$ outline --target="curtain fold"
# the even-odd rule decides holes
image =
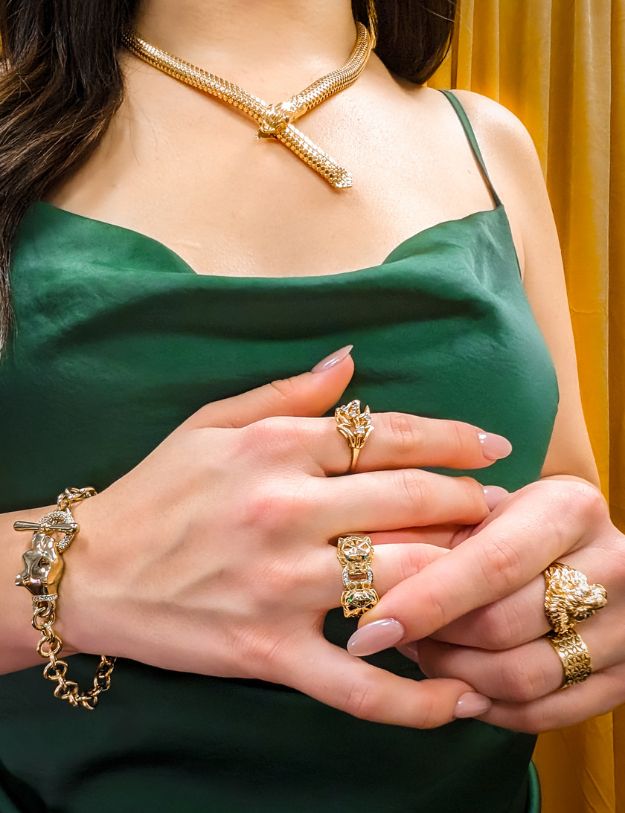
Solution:
[[[459,18],[450,55],[430,81],[430,86],[467,88],[496,99],[520,117],[532,135],[540,157],[554,213],[562,249],[577,352],[584,409],[606,496],[610,498],[613,520],[625,531],[625,246],[625,0],[460,0]],[[544,813],[625,813],[625,707],[569,729],[540,735],[535,757],[541,781]]]

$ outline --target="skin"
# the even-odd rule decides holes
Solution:
[[[438,91],[393,78],[374,54],[359,81],[300,119],[301,129],[353,172],[354,188],[337,194],[278,143],[256,143],[254,124],[235,110],[121,52],[127,88],[126,100],[94,156],[46,197],[61,208],[138,230],[170,246],[199,273],[244,276],[283,276],[339,273],[378,264],[404,239],[439,222],[495,206],[452,107]],[[146,1],[135,26],[145,39],[231,80],[268,100],[281,100],[344,61],[354,42],[354,26],[349,3],[272,0],[262,3],[185,0],[174,5],[164,0]],[[557,233],[537,154],[526,128],[512,112],[480,94],[458,89],[457,94],[471,120],[493,182],[506,206],[529,300],[555,362],[562,402],[543,474],[570,473],[599,484],[581,406],[575,354]],[[280,195],[267,195],[278,177]],[[233,182],[244,169],[245,183]]]
[[[553,558],[564,556],[617,595],[622,583],[623,538],[609,521],[584,423],[557,235],[536,152],[523,123],[501,105],[471,91],[456,91],[473,124],[493,182],[506,206],[529,300],[556,364],[561,400],[542,480],[506,499],[491,516],[474,481],[427,477],[396,468],[431,465],[444,436],[465,438],[458,448],[448,439],[449,465],[466,466],[466,455],[480,452],[475,429],[419,422],[419,418],[373,415],[376,429],[361,456],[358,476],[327,478],[345,447],[328,421],[283,401],[246,410],[230,405],[237,426],[225,428],[205,413],[198,428],[179,430],[128,475],[79,507],[84,539],[64,577],[67,640],[73,651],[107,651],[162,666],[211,674],[261,677],[286,683],[362,718],[422,727],[437,726],[455,717],[458,699],[476,689],[496,700],[484,719],[528,731],[568,724],[619,702],[602,650],[620,647],[595,644],[590,632],[609,616],[623,627],[617,600],[584,626],[601,671],[585,684],[558,695],[558,660],[545,641],[539,573]],[[284,276],[341,273],[377,264],[400,242],[424,228],[494,206],[453,110],[441,93],[393,78],[374,55],[357,83],[300,120],[301,129],[352,171],[356,185],[339,195],[279,145],[254,142],[254,125],[242,115],[123,53],[127,96],[104,139],[89,160],[46,197],[64,209],[140,231],[170,246],[200,274]],[[147,0],[136,26],[141,36],[270,100],[281,99],[343,62],[353,43],[354,31],[349,2],[221,2]],[[336,600],[337,562],[330,541],[367,507],[376,550],[376,578],[383,599],[358,625],[389,616],[400,620],[406,630],[398,645],[419,639],[420,663],[436,678],[420,685],[380,671],[323,641],[319,621]],[[206,549],[207,522],[213,539],[226,535],[238,556],[224,559],[211,571],[193,571]],[[206,495],[227,493],[232,472],[248,477],[244,503],[210,502]],[[354,368],[346,361],[337,366],[324,397],[336,403]],[[155,647],[144,623],[165,592],[168,611],[155,626],[165,646]],[[230,585],[238,584],[249,615],[233,612]],[[519,662],[536,690],[532,696],[520,696]],[[225,470],[209,466],[196,451],[203,442]],[[249,592],[251,563],[269,580]],[[170,503],[171,467],[177,471],[182,494]],[[497,683],[489,656],[508,659]],[[493,640],[481,639],[484,616],[493,619]],[[289,548],[294,522],[301,526],[299,549]],[[156,523],[156,505],[179,505]],[[138,553],[131,566],[122,555],[124,543]],[[548,678],[541,682],[526,665],[535,662]],[[84,587],[97,572],[99,588],[86,594]],[[289,424],[265,420],[279,414],[294,416]],[[173,540],[167,550],[153,543],[162,537]],[[187,581],[174,583],[173,573],[187,572]]]
[[[344,475],[349,454],[332,418],[317,418],[339,399],[355,369],[350,355],[324,372],[306,373],[201,408],[127,474],[73,510],[80,527],[80,544],[73,543],[60,591],[62,619],[58,621],[67,654],[106,652],[168,669],[228,677],[258,678],[288,685],[351,714],[380,722],[422,727],[451,721],[457,701],[471,688],[466,682],[444,678],[420,684],[360,661],[322,637],[323,621],[329,607],[337,605],[340,570],[331,544],[357,513],[368,526],[378,528],[377,582],[384,593],[421,567],[433,545],[418,545],[422,535],[432,538],[431,524],[475,524],[490,514],[483,488],[474,479],[445,477],[420,470],[423,465],[460,465],[477,469],[491,465],[475,426],[396,413],[374,414],[378,435],[372,437],[367,462],[354,474]],[[24,626],[25,595],[7,596],[1,617],[6,645],[1,653],[4,672],[41,662],[34,653],[35,631],[29,640]],[[6,580],[24,542],[8,529],[16,514],[0,517],[0,533],[6,536],[9,554],[3,562]],[[361,708],[359,686],[375,686],[382,702],[375,708]],[[417,434],[424,439],[419,445],[405,442]],[[413,529],[394,539],[394,529]]]
[[[504,499],[484,523],[461,541],[448,538],[448,548],[416,574],[388,591],[376,607],[360,619],[359,629],[374,621],[390,617],[401,622],[405,633],[394,642],[406,656],[418,662],[427,677],[447,676],[465,680],[493,702],[480,719],[497,725],[527,732],[539,732],[570,725],[610,710],[625,700],[625,637],[624,626],[625,548],[623,536],[611,523],[605,502],[598,490],[580,479],[557,477],[535,482]],[[544,582],[541,571],[555,560],[562,561],[608,588],[609,605],[580,626],[580,633],[590,652],[594,671],[591,679],[561,692],[562,674],[561,664],[544,636],[549,629],[542,607]]]

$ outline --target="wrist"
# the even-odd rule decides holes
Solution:
[[[72,506],[71,511],[79,527],[71,547],[65,554],[65,570],[59,591],[58,622],[58,631],[64,643],[63,654],[70,655],[82,652],[96,655],[101,649],[100,645],[104,610],[99,610],[101,595],[100,586],[102,573],[106,565],[102,560],[103,544],[106,540],[101,539],[101,520],[96,503],[98,494]]]
[[[64,658],[81,650],[78,644],[79,634],[68,635],[67,630],[80,630],[80,625],[73,623],[79,616],[80,602],[74,601],[74,609],[72,614],[72,589],[64,585],[65,555],[80,532],[80,525],[73,509],[82,502],[92,498],[96,492],[92,487],[67,487],[59,496],[55,507],[38,518],[22,517],[13,522],[13,530],[31,532],[30,544],[22,555],[23,569],[15,577],[15,585],[24,587],[31,595],[32,609],[31,624],[40,635],[35,648],[36,653],[47,662],[43,670],[43,678],[54,683],[53,696],[74,706],[92,710],[96,707],[101,694],[109,689],[115,662],[115,657],[101,655],[90,687],[83,691],[77,682],[67,677],[68,665]],[[58,628],[61,591],[68,600],[64,613],[66,622],[62,637]],[[74,584],[81,583],[74,578]]]

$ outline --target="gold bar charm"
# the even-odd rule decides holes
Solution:
[[[76,532],[78,525],[75,523],[66,522],[58,523],[46,521],[42,522],[36,522],[30,521],[18,520],[13,523],[13,528],[17,531],[26,530],[42,532],[61,531],[68,533]]]

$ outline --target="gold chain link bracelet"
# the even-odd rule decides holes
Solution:
[[[42,634],[35,651],[43,658],[49,660],[43,671],[44,678],[57,683],[53,696],[68,702],[71,706],[93,710],[97,704],[101,693],[109,689],[116,658],[102,655],[95,674],[92,687],[85,692],[81,692],[77,683],[66,678],[68,663],[59,657],[64,642],[54,629],[59,586],[64,568],[63,553],[68,549],[79,530],[79,526],[70,510],[71,505],[96,494],[95,488],[89,487],[79,488],[71,487],[66,489],[57,497],[57,509],[45,515],[38,522],[18,520],[12,525],[16,531],[32,530],[31,547],[23,553],[24,570],[15,577],[15,585],[27,588],[32,595],[33,611],[32,626]]]

